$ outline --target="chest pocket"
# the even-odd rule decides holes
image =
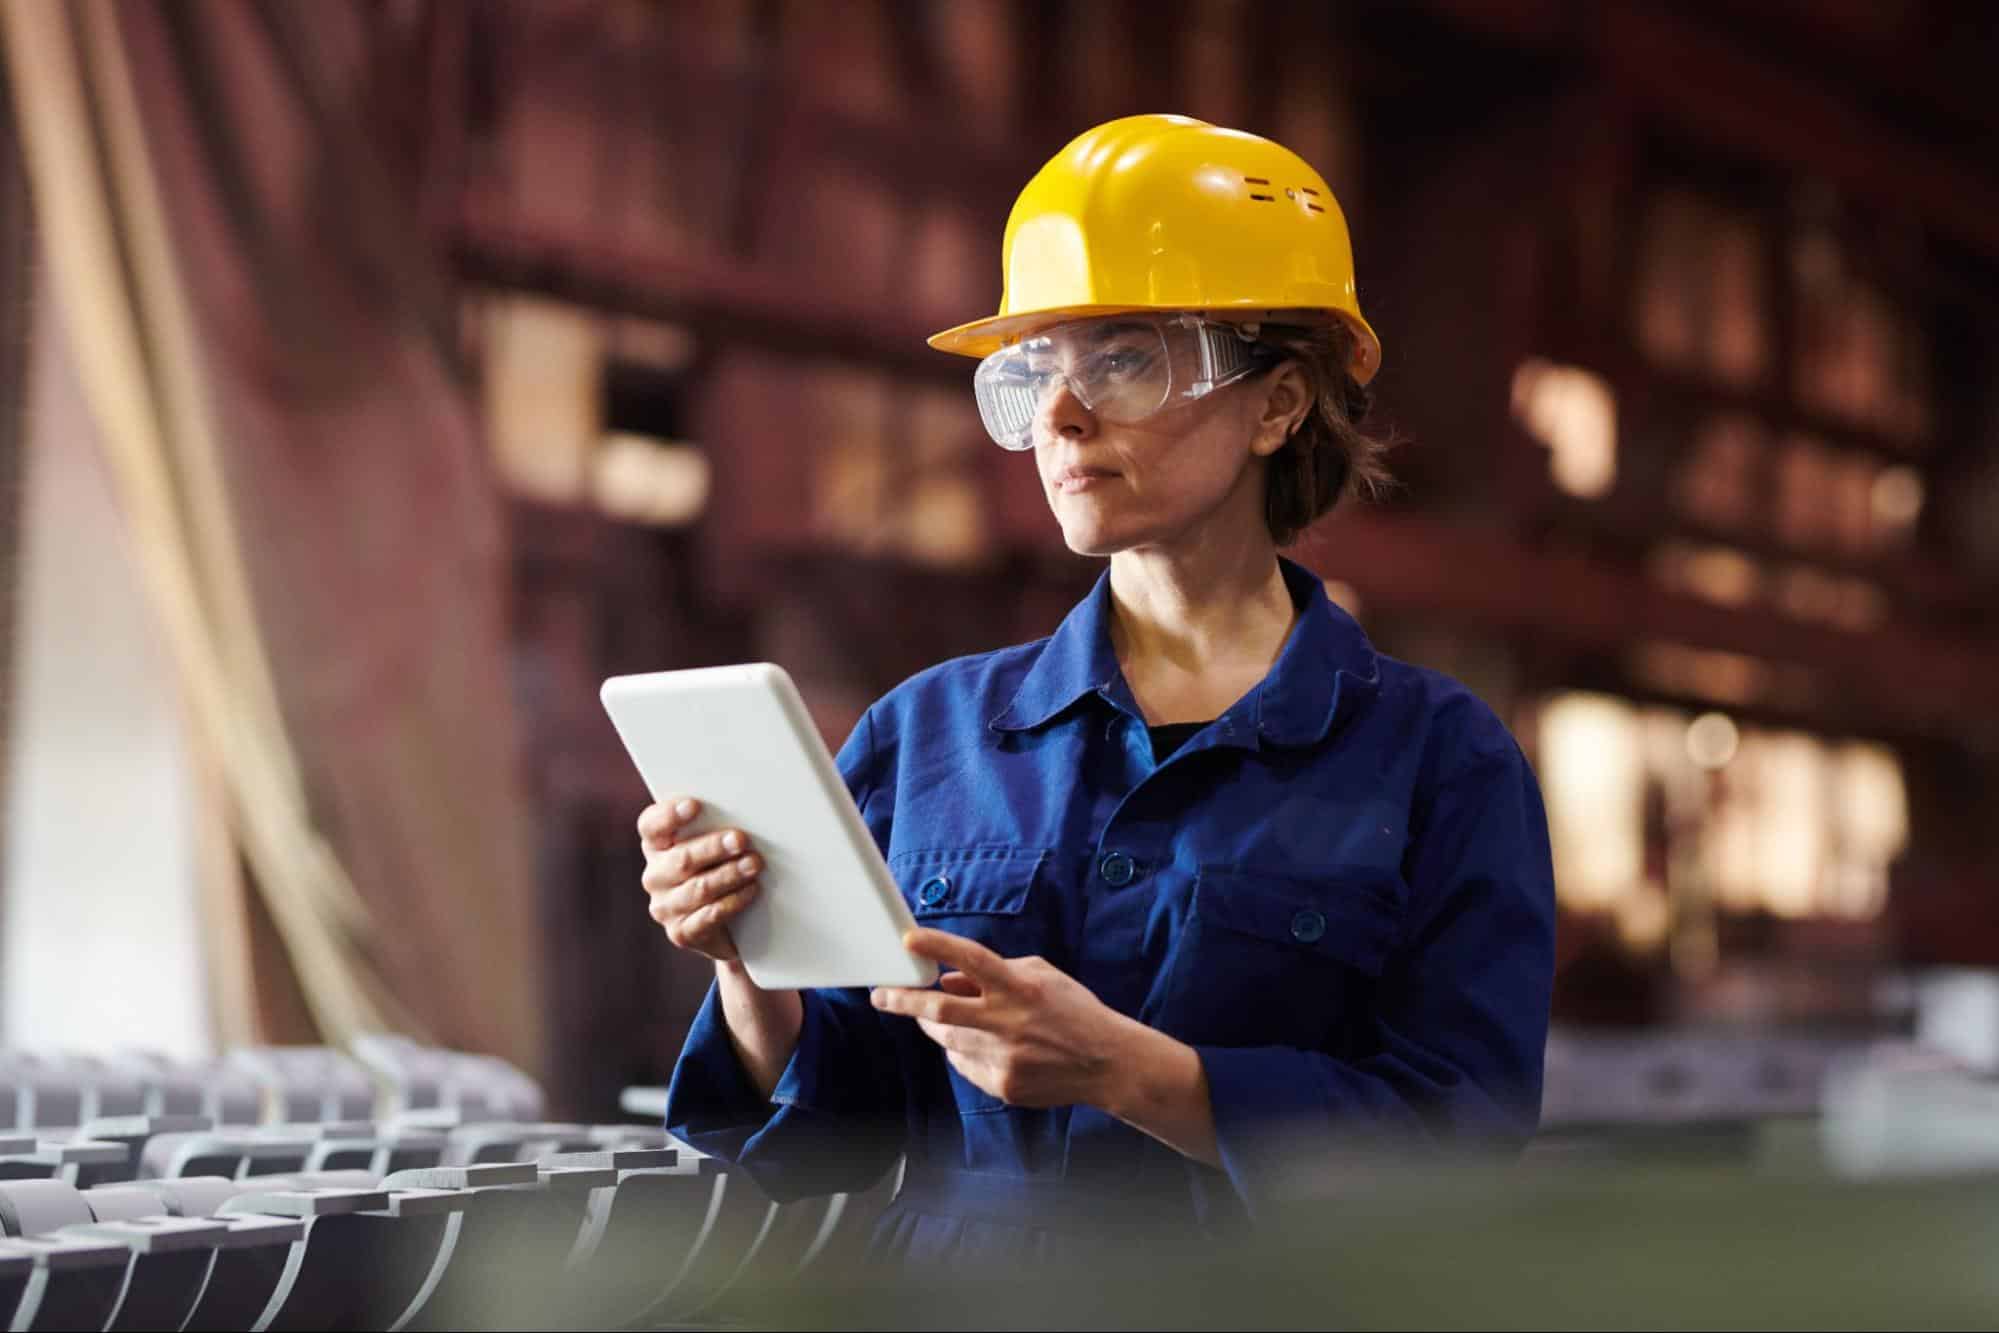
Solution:
[[[889,868],[918,924],[975,940],[1003,957],[1048,956],[1053,933],[1053,904],[1045,900],[1050,889],[1042,882],[1050,854],[1048,849],[1005,846],[991,846],[948,850],[907,852],[890,857]],[[938,1090],[954,1102],[962,1115],[1004,1110],[1005,1104],[960,1076],[935,1046],[937,1077],[949,1083]]]
[[[972,938],[1006,957],[1045,952],[1047,911],[1034,892],[1049,854],[1048,849],[1011,847],[980,847],[963,849],[898,853],[888,864],[910,910],[919,924]]]
[[[1204,866],[1199,869],[1190,922],[1173,967],[1167,1016],[1172,1027],[1183,1039],[1221,1045],[1282,1044],[1329,1051],[1342,1047],[1341,1034],[1363,1020],[1374,990],[1400,935],[1402,892],[1394,872],[1370,868],[1329,868],[1325,875],[1308,878],[1229,866]]]

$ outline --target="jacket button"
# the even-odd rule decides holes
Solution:
[[[1104,857],[1100,865],[1100,873],[1104,881],[1113,887],[1122,887],[1128,884],[1135,878],[1136,872],[1135,864],[1130,856],[1121,852],[1112,852]]]
[[[949,877],[940,875],[931,878],[923,883],[917,892],[917,899],[920,906],[933,908],[943,902],[950,888]]]
[[[1320,940],[1325,933],[1326,921],[1322,913],[1309,909],[1298,912],[1292,919],[1290,929],[1293,938],[1301,943],[1310,944]]]

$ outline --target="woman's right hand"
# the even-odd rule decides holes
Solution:
[[[755,854],[748,835],[740,829],[727,828],[682,839],[679,834],[700,812],[699,801],[682,798],[647,806],[637,821],[647,864],[641,880],[650,900],[650,914],[674,945],[720,962],[733,962],[738,955],[727,925],[754,899],[763,859]]]

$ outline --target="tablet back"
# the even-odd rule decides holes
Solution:
[[[766,989],[891,985],[926,986],[936,979],[935,965],[912,957],[900,946],[901,933],[916,924],[787,673],[770,663],[611,677],[601,688],[602,701],[655,802],[688,795],[703,802],[703,812],[683,837],[730,826],[745,829],[765,863],[758,898],[730,924],[732,935],[751,979]]]

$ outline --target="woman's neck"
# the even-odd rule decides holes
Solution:
[[[1112,636],[1119,663],[1149,723],[1204,720],[1216,716],[1263,679],[1279,655],[1297,616],[1273,546],[1265,539],[1171,551],[1148,548],[1117,553],[1111,561]]]

